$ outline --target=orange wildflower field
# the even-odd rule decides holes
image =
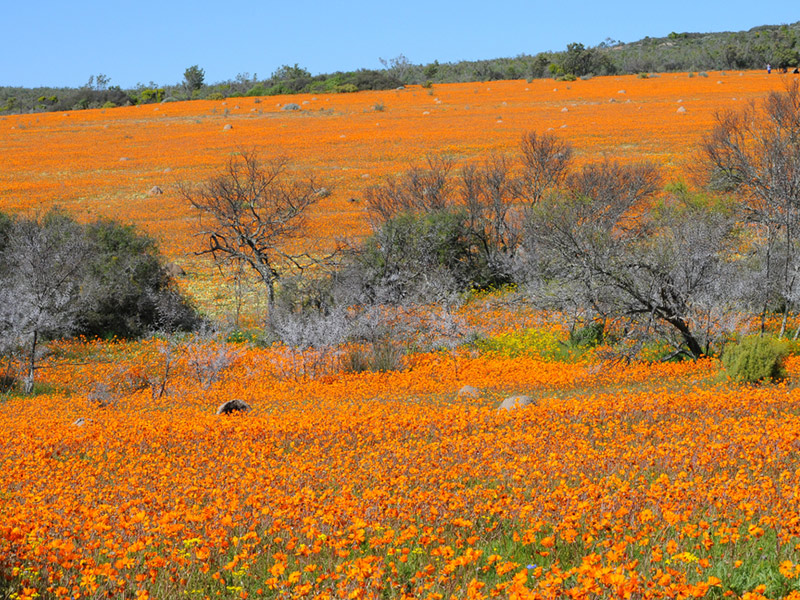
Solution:
[[[349,374],[323,370],[312,376],[293,369],[285,352],[235,346],[200,347],[154,340],[133,344],[63,343],[42,370],[55,391],[30,398],[9,399],[0,406],[4,434],[0,449],[0,562],[16,584],[14,598],[201,598],[205,597],[330,598],[583,598],[798,597],[800,533],[800,388],[790,384],[752,388],[717,381],[717,361],[611,366],[590,358],[564,364],[536,356],[421,354],[408,357],[405,370],[389,373]],[[215,406],[232,397],[246,398],[254,410],[244,416],[216,417]],[[498,401],[508,393],[528,393],[536,402],[524,408],[497,412]],[[230,352],[231,366],[216,372],[201,357]],[[479,398],[460,397],[455,393],[465,382],[484,390]],[[92,399],[97,386],[106,386],[102,403]],[[796,358],[789,366],[794,377],[800,374]],[[90,365],[80,365],[85,354],[94,356]]]
[[[191,235],[197,224],[185,201],[176,193],[176,183],[201,181],[217,171],[237,149],[257,147],[264,156],[285,155],[300,174],[312,174],[333,192],[317,208],[313,238],[324,241],[339,236],[359,236],[366,232],[361,196],[364,188],[423,160],[429,154],[446,154],[459,161],[484,157],[491,153],[515,153],[524,132],[552,130],[570,142],[583,161],[608,157],[623,160],[651,160],[662,168],[667,179],[683,177],[698,142],[713,124],[715,112],[739,108],[773,90],[781,90],[793,76],[739,71],[690,77],[685,73],[639,78],[635,76],[601,77],[564,83],[548,80],[450,84],[350,94],[281,96],[141,105],[130,107],[0,117],[0,153],[4,158],[0,177],[0,210],[32,212],[58,205],[82,220],[105,216],[136,223],[159,241],[162,251],[181,262],[199,243]],[[281,110],[287,103],[298,103],[300,110]],[[154,185],[163,189],[164,195],[149,196]]]
[[[800,598],[800,357],[788,358],[788,380],[752,387],[726,380],[716,358],[676,363],[611,362],[600,347],[577,357],[557,353],[567,332],[554,320],[489,294],[465,306],[460,315],[497,345],[407,354],[397,371],[353,373],[341,368],[348,347],[317,353],[191,336],[128,342],[75,340],[51,343],[36,375],[41,390],[33,397],[0,394],[0,599],[348,598],[513,599]],[[687,177],[697,143],[714,122],[714,112],[735,109],[787,84],[786,76],[730,72],[691,77],[686,74],[554,81],[472,83],[355,94],[232,99],[0,117],[0,210],[35,214],[57,204],[81,220],[105,216],[140,225],[174,261],[192,266],[194,216],[175,190],[176,183],[198,181],[214,173],[237,148],[260,147],[265,155],[286,155],[298,173],[312,173],[333,192],[316,207],[313,236],[324,244],[341,235],[358,237],[368,232],[360,198],[365,187],[436,152],[471,161],[493,152],[514,153],[524,131],[552,129],[574,146],[580,159],[655,160],[669,178]],[[253,407],[247,414],[215,415],[218,405],[236,397]],[[531,405],[504,412],[496,409],[504,397],[530,395]],[[512,352],[507,336],[532,331]],[[467,384],[480,390],[474,396],[457,393]],[[288,101],[301,105],[297,112],[280,109]],[[164,194],[147,194],[157,184]]]

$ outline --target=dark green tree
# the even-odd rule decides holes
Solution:
[[[202,88],[205,80],[205,72],[198,65],[194,65],[187,68],[184,72],[184,86],[190,94],[193,92]]]

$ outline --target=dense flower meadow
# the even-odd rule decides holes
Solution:
[[[78,342],[60,345],[43,369],[52,392],[0,403],[4,434],[0,448],[0,562],[17,598],[187,597],[396,598],[594,598],[783,597],[800,590],[800,469],[800,390],[791,384],[739,387],[720,379],[717,361],[623,365],[590,358],[564,364],[534,355],[499,357],[470,353],[409,355],[401,372],[352,374],[330,371],[315,377],[291,375],[281,350],[215,343],[187,346],[161,339],[138,343]],[[532,406],[498,413],[499,400],[511,393],[528,393],[535,401]],[[216,416],[217,405],[236,396],[254,408],[242,415]],[[207,357],[228,353],[227,368],[214,370]],[[456,394],[465,383],[483,390],[478,399]]]
[[[451,84],[352,94],[231,99],[0,117],[0,150],[4,163],[0,178],[0,210],[44,212],[56,203],[80,219],[92,220],[104,215],[137,224],[159,241],[164,252],[180,260],[199,245],[192,235],[197,222],[176,190],[177,183],[201,181],[219,169],[236,149],[257,147],[266,155],[285,155],[299,175],[313,174],[332,193],[318,205],[314,238],[329,245],[335,237],[358,236],[367,231],[361,199],[364,188],[423,159],[426,155],[445,153],[459,161],[483,158],[492,153],[516,154],[523,132],[551,130],[571,142],[583,161],[609,156],[623,160],[650,160],[664,169],[667,179],[685,177],[697,143],[713,124],[715,112],[739,108],[773,90],[781,90],[792,76],[738,71],[690,77],[686,74],[665,74],[644,79],[635,76],[601,77],[571,82],[546,80]],[[287,103],[297,103],[301,110],[282,110]],[[156,185],[164,194],[149,195]]]

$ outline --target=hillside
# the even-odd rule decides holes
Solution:
[[[109,85],[113,78],[104,75],[92,76],[84,86],[72,88],[33,88],[0,87],[0,113],[46,112],[154,103],[179,99],[221,99],[230,97],[296,94],[344,93],[369,90],[390,90],[402,85],[550,78],[568,78],[615,74],[657,73],[683,71],[764,69],[768,63],[779,70],[800,66],[800,21],[787,25],[763,25],[746,31],[701,33],[673,32],[662,38],[647,38],[627,43],[609,39],[595,47],[587,47],[578,41],[569,44],[565,50],[481,60],[444,63],[414,64],[401,55],[384,63],[384,70],[367,69],[314,75],[299,65],[283,65],[264,80],[244,73],[226,81],[207,84],[199,66],[190,67],[183,82],[170,85],[152,83],[125,90]]]

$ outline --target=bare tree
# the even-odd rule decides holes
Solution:
[[[465,208],[466,226],[472,234],[473,242],[477,252],[483,255],[489,271],[493,276],[495,285],[509,283],[512,278],[513,261],[521,240],[523,212],[519,203],[520,195],[519,180],[513,175],[511,161],[501,154],[487,158],[481,165],[470,164],[463,167],[460,172],[462,201]]]
[[[531,209],[528,230],[527,245],[536,267],[535,292],[539,300],[559,309],[578,309],[604,321],[619,322],[622,330],[633,336],[659,334],[674,340],[676,349],[695,357],[706,355],[730,305],[726,292],[727,272],[735,263],[731,260],[736,224],[733,211],[705,199],[695,198],[682,189],[658,207],[649,202],[657,188],[652,167],[603,163],[587,168],[572,180],[572,189],[565,194],[550,196]]]
[[[450,174],[453,168],[453,162],[449,157],[430,155],[423,166],[414,165],[399,177],[388,177],[384,183],[367,188],[365,192],[365,204],[375,229],[398,214],[405,213],[424,213],[443,209],[452,205],[453,201]]]
[[[305,238],[308,231],[307,211],[318,202],[320,195],[313,179],[302,181],[288,177],[286,159],[275,158],[262,163],[255,150],[244,150],[231,157],[223,172],[198,186],[180,186],[181,195],[200,213],[199,234],[205,238],[204,248],[197,254],[211,254],[219,266],[245,264],[255,271],[268,290],[267,305],[268,318],[272,318],[277,283],[285,272],[292,269],[302,271],[319,262],[307,252],[295,253],[287,248],[291,242]]]
[[[44,340],[69,332],[74,327],[79,308],[79,296],[84,264],[90,250],[79,225],[59,213],[50,213],[39,222],[35,220],[19,220],[12,225],[0,258],[5,267],[0,288],[0,334],[6,347],[18,347],[25,357],[24,393],[32,392],[35,379],[37,355]]]
[[[556,188],[562,183],[568,172],[572,156],[572,149],[570,145],[551,134],[539,134],[532,131],[524,135],[521,144],[521,159],[523,168],[521,178],[521,196],[530,203],[535,203],[541,200],[547,191]]]
[[[787,319],[800,295],[800,248],[797,243],[800,238],[800,85],[793,80],[783,92],[772,92],[760,106],[751,105],[742,111],[717,115],[716,125],[703,144],[709,182],[718,188],[734,192],[741,198],[746,220],[753,226],[761,262],[762,280],[758,286],[761,291],[757,296],[760,305],[762,333],[767,312],[773,307],[780,306],[783,310],[782,336],[785,330]]]

